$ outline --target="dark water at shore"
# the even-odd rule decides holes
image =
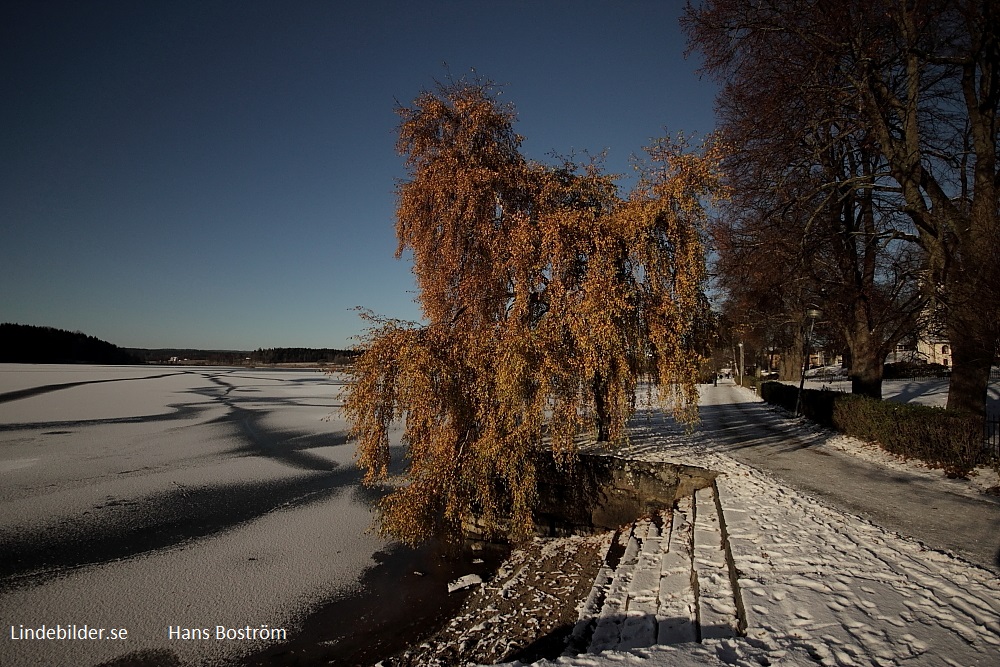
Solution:
[[[459,609],[472,589],[448,594],[447,584],[465,574],[476,573],[488,579],[509,551],[495,546],[474,550],[467,548],[458,553],[439,544],[432,544],[416,549],[398,546],[375,555],[379,563],[365,573],[358,591],[324,603],[310,614],[299,631],[289,641],[248,657],[239,664],[245,667],[284,667],[321,665],[370,666],[405,649],[440,628]]]

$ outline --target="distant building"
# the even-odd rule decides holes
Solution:
[[[951,352],[950,345],[947,339],[936,338],[930,339],[919,338],[917,342],[917,351],[926,362],[950,367],[951,363]]]
[[[939,364],[946,367],[951,367],[952,355],[951,348],[948,339],[941,336],[931,334],[924,332],[898,344],[895,349],[886,359],[886,363],[926,363]]]

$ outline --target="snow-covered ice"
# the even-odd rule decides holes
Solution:
[[[360,476],[337,409],[341,379],[313,371],[270,371],[254,369],[0,365],[0,630],[0,665],[90,665],[147,650],[185,665],[211,664],[261,649],[268,642],[178,639],[171,629],[205,629],[214,637],[217,628],[284,628],[289,636],[313,605],[353,590],[387,543],[370,532],[371,506],[358,492]],[[72,641],[11,639],[23,629],[44,625],[129,629],[126,641]]]

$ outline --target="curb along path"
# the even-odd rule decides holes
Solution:
[[[604,665],[599,656],[632,656],[655,664],[866,665],[993,665],[1000,650],[1000,581],[991,573],[847,515],[786,488],[738,463],[712,486],[678,502],[674,512],[637,522],[616,536],[577,623],[566,653],[555,665]]]

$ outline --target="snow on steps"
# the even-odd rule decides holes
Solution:
[[[660,644],[677,644],[711,638],[733,638],[746,629],[745,616],[715,483],[691,496],[680,499],[672,513],[664,512],[626,526],[615,535],[568,644],[567,655],[639,648]]]

